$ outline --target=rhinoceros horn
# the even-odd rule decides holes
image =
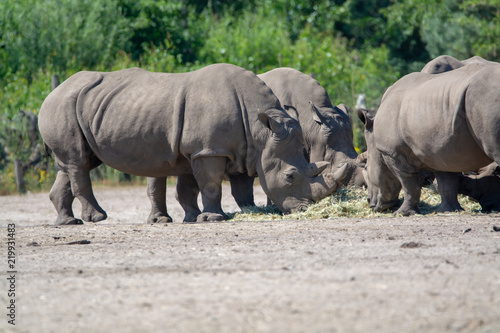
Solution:
[[[309,163],[306,168],[306,175],[309,177],[314,177],[318,175],[330,165],[330,163],[325,161],[321,161],[319,162]]]
[[[347,176],[348,172],[348,163],[344,163],[339,165],[335,171],[335,172],[323,174],[319,176],[314,177],[311,186],[312,196],[312,200],[316,201],[320,200],[336,191],[340,186],[343,179]]]

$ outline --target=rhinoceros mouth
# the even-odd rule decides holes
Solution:
[[[299,205],[295,207],[290,210],[291,213],[295,213],[305,211],[308,209],[308,204],[304,204],[306,203],[302,204],[299,204]]]
[[[282,211],[283,214],[288,214],[295,213],[307,210],[309,205],[313,203],[313,201],[311,200],[306,200],[295,198],[294,199],[296,200],[288,200],[280,204],[278,208]]]

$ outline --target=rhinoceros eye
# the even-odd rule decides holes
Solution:
[[[287,185],[291,186],[298,178],[298,172],[296,169],[292,168],[284,172],[284,178]]]
[[[338,131],[340,127],[339,124],[333,123],[325,124],[325,123],[321,125],[321,131],[322,131],[327,135],[332,136]]]

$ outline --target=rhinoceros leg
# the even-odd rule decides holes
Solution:
[[[77,198],[78,198],[82,205],[82,219],[87,222],[96,222],[101,221],[107,218],[107,214],[105,212],[99,205],[93,193],[92,188],[91,181],[89,173],[92,168],[98,165],[101,162],[96,162],[92,167],[76,166],[72,166],[68,168],[68,175],[70,180],[72,193]]]
[[[438,185],[438,190],[441,196],[441,203],[438,208],[438,212],[446,212],[459,211],[463,210],[459,203],[457,198],[459,187],[459,173],[445,172],[435,172],[436,177]]]
[[[177,190],[176,197],[185,212],[184,222],[195,222],[197,218],[201,213],[197,201],[198,195],[200,191],[196,180],[193,175],[184,175],[178,176],[177,185]]]
[[[168,214],[166,204],[166,177],[155,178],[147,177],[147,194],[150,200],[151,204],[151,211],[146,222],[151,223],[167,223],[172,222],[172,218]]]
[[[222,191],[221,183],[225,175],[226,161],[226,157],[214,157],[201,157],[194,160],[191,163],[193,170],[193,174],[198,184],[202,197],[202,201],[204,208],[202,213],[197,217],[197,221],[219,221],[229,219],[223,211],[221,207]]]
[[[251,177],[246,174],[237,174],[233,175],[230,175],[231,193],[239,207],[242,208],[248,206],[255,206],[254,200],[253,189],[254,177]]]
[[[418,176],[412,174],[408,174],[400,173],[398,177],[402,185],[403,190],[404,194],[404,198],[403,202],[401,206],[393,215],[400,215],[407,216],[417,214],[419,213],[418,204],[421,194],[421,187],[420,182]]]
[[[64,172],[60,170],[57,174],[56,179],[53,185],[49,194],[49,197],[56,209],[58,214],[55,224],[58,225],[67,225],[84,224],[81,220],[75,218],[72,208],[72,204],[74,200],[74,197],[71,188],[70,181],[68,175]]]
[[[407,161],[406,155],[402,154],[396,157],[385,155],[383,157],[387,167],[384,172],[389,172],[384,179],[388,180],[395,176],[403,188],[404,196],[403,202],[399,209],[394,212],[394,215],[400,215],[407,216],[417,214],[419,213],[418,204],[421,194],[421,185],[418,174],[418,169]],[[373,193],[377,196],[386,196],[391,199],[385,202],[386,205],[385,210],[396,203],[400,189],[396,184],[390,181],[390,185],[384,184],[385,193]],[[378,206],[382,205],[379,199],[377,205]]]

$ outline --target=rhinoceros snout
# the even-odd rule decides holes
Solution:
[[[293,197],[289,197],[283,202],[281,204],[275,203],[278,207],[282,213],[287,214],[299,212],[307,210],[309,205],[312,203],[312,200],[301,198],[301,199]]]
[[[367,201],[369,205],[370,208],[374,209],[376,206],[376,202],[371,200],[371,198],[369,197],[367,197]]]
[[[318,176],[314,178],[311,188],[312,190],[312,197],[313,201],[318,201],[331,194],[335,192],[341,185],[342,180],[345,178],[348,172],[348,166],[346,162],[345,164],[339,165],[335,172],[331,172],[324,174]]]
[[[308,209],[308,205],[306,204],[301,204],[295,207],[290,210],[291,213],[295,213],[305,211]]]

